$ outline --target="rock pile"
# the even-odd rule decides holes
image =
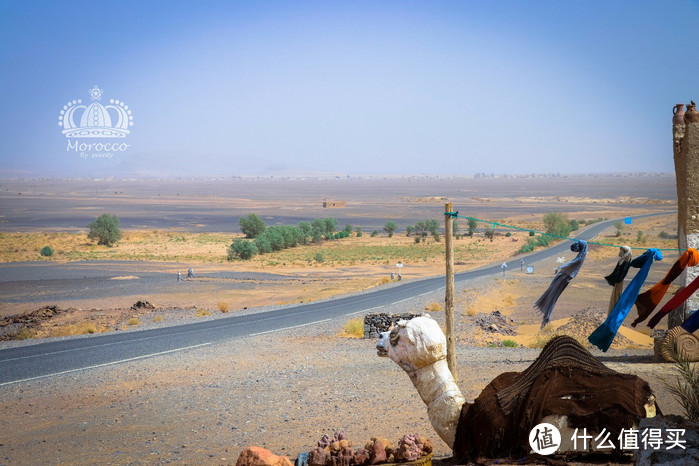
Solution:
[[[409,320],[420,315],[407,313],[397,314],[378,313],[376,314],[367,314],[364,318],[364,338],[379,338],[380,333],[388,331],[391,326],[395,324],[400,320]]]
[[[296,462],[296,466],[365,466],[386,463],[390,461],[397,462],[413,462],[433,452],[432,441],[417,434],[403,436],[399,441],[397,450],[390,441],[384,438],[374,437],[362,448],[358,448],[353,454],[352,449],[352,443],[343,431],[337,431],[332,438],[325,435],[319,440],[317,448],[310,452],[300,455]]]
[[[517,335],[517,326],[513,320],[502,315],[498,309],[488,314],[482,313],[477,315],[475,322],[481,329],[489,333],[498,333],[504,335]]]
[[[151,304],[151,303],[147,301],[143,301],[139,300],[135,304],[131,306],[131,309],[135,311],[142,310],[154,310],[155,306]]]
[[[403,462],[416,461],[421,457],[432,453],[433,447],[431,440],[428,439],[417,434],[406,435],[399,440],[398,447],[394,453],[394,460],[397,462]]]
[[[62,313],[68,312],[71,309],[62,309],[55,305],[49,305],[33,311],[29,311],[22,314],[14,315],[6,317],[0,322],[0,341],[16,339],[18,334],[22,329],[29,328],[29,329],[38,327],[40,324]]]
[[[568,322],[557,329],[556,333],[568,335],[583,343],[585,347],[589,348],[593,346],[587,341],[588,336],[594,332],[606,319],[605,313],[599,310],[592,308],[586,308],[573,315]],[[633,345],[633,341],[619,333],[617,333],[610,348],[626,348]]]

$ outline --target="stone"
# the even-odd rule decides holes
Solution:
[[[387,462],[389,457],[393,454],[393,445],[386,439],[378,437],[372,437],[370,442],[365,445],[364,449],[369,452],[370,460],[370,464],[373,465]]]
[[[640,420],[638,429],[641,436],[645,429],[660,429],[664,443],[657,450],[648,445],[644,449],[644,443],[639,440],[639,449],[634,451],[634,464],[638,466],[660,465],[687,466],[699,464],[699,423],[693,422],[678,415],[670,415],[666,416],[657,416],[653,418],[644,418]],[[684,429],[684,434],[678,438],[683,441],[684,449],[678,446],[673,447],[668,449],[667,441],[668,429]]]
[[[288,457],[276,455],[264,448],[256,446],[251,446],[242,451],[237,461],[236,466],[292,466],[292,462]]]

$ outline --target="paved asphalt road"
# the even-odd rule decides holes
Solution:
[[[343,297],[329,301],[299,305],[277,310],[239,316],[234,316],[176,326],[140,331],[104,334],[83,338],[76,338],[17,347],[0,350],[0,386],[107,365],[140,359],[206,345],[226,339],[239,338],[322,322],[344,316],[372,311],[379,312],[381,307],[396,304],[414,297],[433,292],[445,286],[444,275],[426,279],[405,282],[399,285],[354,296]],[[570,251],[570,242],[564,241],[550,248],[524,256],[528,264]],[[457,274],[454,281],[459,282],[502,272],[500,263],[478,269]],[[617,219],[595,224],[578,235],[578,239],[589,240],[613,224]],[[511,262],[511,267],[517,267],[519,260]],[[659,214],[646,214],[636,218]]]

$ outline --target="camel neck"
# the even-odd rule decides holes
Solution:
[[[449,447],[453,448],[456,430],[462,407],[465,401],[444,358],[430,365],[407,372],[425,405],[426,404],[430,421],[434,429]]]

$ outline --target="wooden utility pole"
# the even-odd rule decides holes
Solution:
[[[447,343],[447,360],[448,366],[456,382],[458,382],[455,348],[454,325],[454,271],[453,248],[453,220],[455,216],[452,210],[452,203],[445,203],[445,235],[446,257],[446,277],[445,300],[446,333]]]

